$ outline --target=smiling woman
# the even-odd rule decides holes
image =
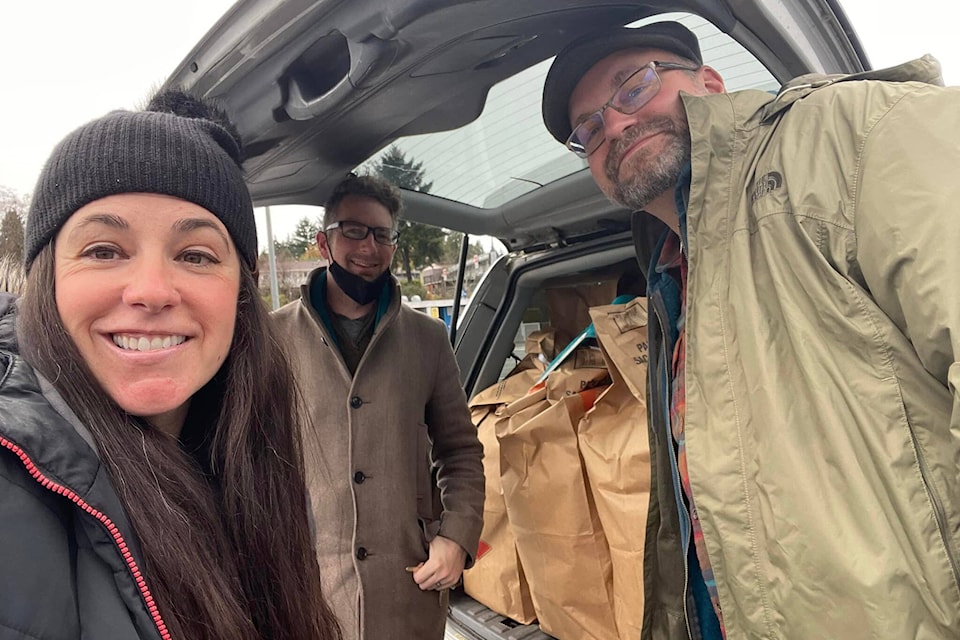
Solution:
[[[76,130],[59,144],[42,172],[30,210],[25,243],[27,283],[20,301],[0,296],[0,438],[0,543],[5,560],[0,569],[0,629],[35,638],[86,637],[106,638],[326,639],[340,636],[322,596],[309,528],[295,385],[255,287],[256,238],[252,205],[240,169],[241,145],[229,121],[217,109],[175,91],[157,96],[145,112],[113,112]]]
[[[240,277],[240,261],[223,224],[211,213],[195,204],[171,196],[151,194],[119,194],[100,199],[81,207],[64,225],[54,243],[57,306],[66,329],[93,375],[117,404],[127,412],[148,419],[152,425],[178,438],[191,399],[216,373],[226,359],[233,337]]]

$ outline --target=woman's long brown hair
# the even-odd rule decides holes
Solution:
[[[243,265],[235,331],[229,357],[217,375],[193,397],[183,434],[193,434],[190,447],[150,426],[147,422],[124,412],[99,386],[64,327],[55,302],[54,253],[51,242],[33,262],[19,307],[18,332],[22,356],[50,380],[92,434],[142,546],[145,576],[174,640],[333,640],[341,636],[334,617],[322,597],[319,572],[309,528],[295,381],[248,267]]]

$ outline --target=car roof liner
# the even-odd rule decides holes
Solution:
[[[182,88],[219,101],[232,116],[245,144],[245,173],[256,204],[321,204],[343,176],[401,137],[457,129],[479,118],[491,87],[549,58],[584,31],[606,25],[627,24],[652,15],[679,11],[698,14],[753,49],[774,73],[783,77],[821,67],[850,68],[849,40],[838,25],[834,39],[810,51],[828,51],[828,59],[815,60],[798,53],[806,43],[770,51],[744,22],[772,30],[787,11],[799,26],[779,29],[787,42],[811,31],[802,25],[823,22],[824,0],[800,0],[801,10],[778,0],[670,0],[636,3],[613,0],[243,0],[234,5],[176,69],[164,86]],[[525,236],[522,217],[508,211],[463,205],[457,215],[474,210],[461,225],[444,224],[440,211],[451,212],[449,200],[443,206],[407,208],[410,219],[505,237],[512,229],[518,230],[509,246],[520,247],[535,240],[533,232]],[[591,200],[600,192],[587,189]],[[569,191],[558,184],[557,194]]]
[[[623,24],[654,13],[695,7],[678,3],[583,2],[576,0],[487,0],[470,2],[385,0],[381,2],[255,2],[238,4],[191,54],[167,83],[219,98],[230,112],[243,114],[238,126],[247,144],[247,170],[256,200],[263,203],[278,201],[271,194],[299,194],[318,204],[342,175],[397,137],[457,128],[478,117],[490,86],[548,57],[581,32],[581,24]],[[699,2],[697,9],[722,28],[734,21],[718,2]],[[329,177],[305,170],[316,158]],[[242,90],[243,85],[262,88],[256,96]],[[212,59],[207,50],[220,53],[220,60]],[[240,33],[239,24],[255,25]]]

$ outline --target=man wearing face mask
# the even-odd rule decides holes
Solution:
[[[377,177],[350,175],[335,188],[325,205],[323,227],[317,236],[318,249],[330,266],[313,271],[301,289],[301,299],[277,310],[273,315],[288,343],[311,424],[304,427],[304,446],[324,593],[339,619],[346,640],[388,637],[442,639],[446,613],[444,592],[458,583],[463,569],[473,564],[479,541],[484,497],[482,449],[473,426],[444,324],[401,303],[399,285],[389,270],[398,239],[397,220],[402,206],[398,189]]]

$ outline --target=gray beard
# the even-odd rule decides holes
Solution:
[[[681,172],[690,160],[689,132],[685,120],[676,121],[668,118],[661,118],[640,128],[634,129],[613,144],[605,162],[604,171],[612,186],[612,191],[606,194],[610,199],[624,207],[635,211],[643,209],[657,197],[674,188]],[[641,149],[621,165],[620,158],[633,142],[651,132],[660,130],[668,132],[667,146],[655,155],[645,149]]]

